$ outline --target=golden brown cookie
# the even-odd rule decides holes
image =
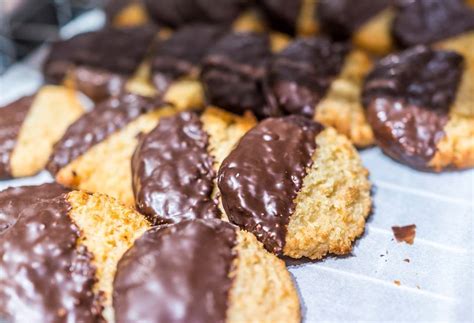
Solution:
[[[214,322],[277,322],[283,320],[287,322],[297,322],[301,320],[297,293],[284,262],[266,251],[253,235],[225,222],[218,220],[187,220],[176,224],[159,226],[149,230],[127,251],[119,262],[114,282],[113,304],[117,323],[135,321],[166,322],[187,322],[191,321]]]
[[[264,91],[272,115],[279,115],[296,114],[311,118],[325,125],[333,127],[346,136],[357,146],[364,147],[373,144],[373,133],[366,119],[365,112],[360,101],[361,88],[365,77],[371,66],[371,61],[365,53],[359,50],[350,50],[349,45],[343,42],[333,42],[326,38],[319,37],[297,39],[282,51],[274,56],[269,65],[264,85]]]
[[[217,190],[215,183],[217,171],[221,163],[241,137],[256,123],[254,117],[249,114],[241,117],[216,108],[210,107],[201,113],[189,111],[162,119],[158,125],[146,135],[142,137],[132,159],[132,177],[136,208],[154,224],[173,223],[186,219],[203,218],[221,218],[222,214],[218,207]]]
[[[76,92],[61,86],[43,86],[36,94],[22,98],[0,109],[0,179],[11,177],[22,177],[34,175],[44,168],[54,145],[64,133],[69,125],[75,121],[84,112],[84,108],[80,102]]]
[[[117,98],[110,99],[100,104],[93,110],[85,114],[73,124],[69,128],[61,139],[56,145],[48,163],[47,168],[59,183],[69,187],[78,188],[86,191],[105,193],[116,198],[122,203],[130,206],[134,204],[132,188],[130,163],[132,155],[140,136],[154,128],[161,117],[175,113],[175,109],[165,105],[159,99],[142,97],[132,94],[128,94]]]
[[[124,253],[149,226],[143,216],[133,210],[125,208],[112,198],[99,194],[90,194],[78,191],[69,191],[56,184],[46,184],[39,186],[33,186],[8,189],[0,193],[0,212],[12,220],[6,230],[0,232],[0,287],[0,319],[8,321],[79,321],[100,322],[106,319],[111,322],[112,285],[117,263]],[[18,273],[29,273],[24,275]]]
[[[267,249],[277,254],[289,256],[295,258],[306,257],[318,259],[329,253],[344,254],[350,252],[354,240],[363,233],[366,218],[371,208],[370,187],[367,170],[363,167],[357,152],[348,139],[331,128],[325,128],[317,123],[300,116],[283,117],[266,119],[248,132],[220,166],[218,177],[218,184],[225,212],[231,222],[255,234]]]
[[[110,24],[117,27],[131,27],[140,26],[150,22],[150,19],[146,10],[143,4],[142,0],[107,0],[104,10],[106,15],[107,21]]]
[[[364,90],[364,102],[368,110],[368,118],[374,130],[376,141],[385,153],[396,160],[418,169],[436,171],[451,167],[458,168],[472,167],[474,163],[474,107],[473,103],[474,83],[474,67],[472,59],[457,52],[433,49],[423,46],[418,46],[400,53],[389,55],[377,63],[367,79]],[[452,44],[455,49],[461,47],[461,42],[450,42],[445,45],[448,49]]]

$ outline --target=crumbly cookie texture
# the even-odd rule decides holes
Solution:
[[[358,47],[377,55],[384,55],[389,53],[394,48],[393,40],[391,36],[391,25],[395,15],[395,9],[391,7],[384,10],[371,19],[360,28],[352,37],[353,43]]]
[[[12,154],[10,163],[13,177],[18,177],[31,176],[37,173],[44,168],[52,151],[54,143],[59,140],[66,130],[68,126],[76,120],[84,112],[84,108],[79,101],[76,92],[61,86],[44,86],[37,94],[27,115],[22,125],[17,142]]]
[[[124,8],[113,18],[112,23],[115,27],[131,27],[140,26],[145,24],[149,22],[149,18],[146,10],[141,3],[137,1],[134,1]]]
[[[342,255],[351,251],[353,241],[363,233],[366,219],[371,209],[371,202],[370,193],[371,185],[368,179],[368,171],[363,167],[358,153],[347,138],[336,133],[335,129],[327,128],[316,137],[317,148],[313,157],[313,163],[303,181],[303,187],[295,199],[296,209],[289,221],[285,243],[284,254],[294,258],[307,257],[313,259],[319,259],[329,253]]]
[[[367,73],[372,65],[370,58],[363,52],[359,50],[353,50],[348,56],[341,72],[337,79],[333,81],[328,92],[324,98],[316,107],[315,120],[327,126],[333,127],[340,133],[346,135],[357,147],[365,147],[374,144],[374,134],[366,118],[365,112],[360,100],[362,84]]]
[[[117,199],[125,205],[131,206],[134,205],[134,200],[132,188],[131,171],[130,163],[134,151],[138,143],[138,137],[140,133],[146,133],[152,130],[156,125],[161,117],[176,113],[174,108],[165,107],[141,116],[129,124],[123,129],[93,147],[87,152],[59,171],[56,177],[57,182],[69,187],[77,188],[91,192],[98,192],[107,194]]]
[[[233,284],[230,291],[226,322],[300,322],[301,320],[298,296],[293,281],[282,260],[265,250],[262,245],[252,234],[245,231],[239,231],[237,235],[238,244],[235,248],[238,255],[234,261],[233,270],[230,275],[233,279]]]
[[[437,143],[437,152],[428,165],[436,171],[440,171],[444,168],[452,166],[456,168],[465,168],[474,167],[474,32],[469,32],[457,37],[436,44],[437,47],[444,49],[457,51],[463,55],[465,59],[465,70],[458,88],[456,98],[450,109],[449,116],[449,120],[444,129],[445,133],[445,137]]]
[[[90,194],[79,191],[73,191],[67,194],[67,200],[71,206],[69,215],[73,221],[81,231],[81,236],[78,242],[79,245],[84,245],[94,256],[94,264],[97,270],[96,275],[98,280],[95,286],[96,292],[102,292],[105,298],[104,305],[105,305],[104,316],[111,322],[112,291],[112,285],[118,261],[127,250],[131,247],[135,240],[145,232],[150,226],[144,217],[135,211],[122,206],[118,201],[106,195],[100,194]]]
[[[316,19],[315,18],[315,13],[317,2],[321,0],[302,0],[302,4],[297,24],[297,34],[304,36],[314,35],[319,32],[319,27]]]

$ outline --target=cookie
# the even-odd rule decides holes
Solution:
[[[368,119],[374,130],[377,143],[387,155],[400,162],[417,169],[439,171],[447,167],[469,167],[474,165],[474,109],[472,98],[474,92],[473,65],[466,63],[462,55],[451,51],[435,50],[421,45],[402,52],[390,55],[379,61],[368,76],[364,87],[363,98],[367,111]]]
[[[171,34],[169,38],[156,44],[151,59],[151,76],[152,82],[157,90],[166,102],[182,107],[197,107],[203,105],[204,101],[201,84],[198,79],[201,63],[209,48],[215,42],[223,35],[226,29],[219,26],[204,24],[192,24],[180,28]]]
[[[318,25],[313,13],[315,10],[318,0],[295,0],[291,1],[279,0],[259,0],[257,3],[264,13],[273,29],[292,35],[311,35],[316,33],[318,29]]]
[[[253,236],[228,223],[218,220],[188,220],[175,224],[155,227],[144,233],[124,255],[119,262],[114,281],[113,303],[116,323],[136,321],[163,322],[276,322],[284,318],[285,322],[301,322],[297,293],[290,276],[282,260],[265,251]]]
[[[108,24],[117,27],[131,27],[140,26],[149,23],[150,19],[147,12],[142,0],[108,0],[105,4],[104,11],[106,15],[106,19]]]
[[[301,116],[288,116],[276,118],[268,118],[246,133],[235,148],[222,163],[218,173],[218,184],[224,209],[231,222],[256,235],[257,239],[263,243],[266,249],[278,255],[284,255],[295,258],[306,257],[313,259],[319,259],[328,253],[343,254],[350,252],[354,240],[363,233],[366,218],[371,208],[370,187],[367,170],[363,167],[357,152],[348,139],[331,128],[325,128],[321,125]]]
[[[272,114],[267,109],[264,96],[262,92],[262,84],[265,73],[265,64],[271,55],[269,38],[267,34],[249,33],[229,33],[221,38],[215,45],[210,48],[208,53],[204,59],[200,79],[203,84],[205,96],[209,104],[228,110],[234,113],[241,114],[250,109],[257,117],[261,118]]]
[[[156,28],[147,25],[138,27],[122,28],[107,27],[101,30],[80,35],[65,41],[60,41],[52,45],[50,56],[46,59],[43,70],[47,80],[60,80],[70,86],[84,93],[95,102],[99,102],[111,96],[117,96],[126,90],[128,80],[132,79],[139,66],[143,61],[156,34]]]
[[[78,188],[91,192],[99,192],[108,194],[127,205],[133,205],[133,196],[131,184],[131,178],[130,161],[140,135],[149,131],[155,127],[160,117],[174,113],[174,109],[162,104],[160,99],[143,97],[133,94],[127,94],[116,98],[112,98],[101,103],[93,110],[85,114],[69,127],[62,138],[56,143],[46,168],[56,178],[57,182],[69,187]]]
[[[162,0],[158,1],[152,0],[144,0],[147,9],[150,16],[157,24],[167,26],[172,28],[176,28],[186,24],[199,22],[230,25],[237,17],[244,8],[246,1],[238,0],[225,0],[216,2],[207,0]]]
[[[110,321],[112,284],[118,261],[124,253],[149,226],[145,219],[138,213],[122,206],[113,199],[99,194],[93,195],[78,191],[69,192],[57,184],[46,184],[39,186],[33,186],[8,189],[0,193],[0,213],[16,220],[0,235],[0,320],[24,322],[29,321],[60,322],[67,321],[104,322],[106,318]]]
[[[347,40],[351,39],[355,45],[365,50],[378,54],[386,54],[392,49],[393,45],[390,29],[393,20],[394,10],[390,0],[369,0],[357,1],[357,4],[349,0],[333,0],[329,1],[318,1],[315,13],[318,18],[321,30],[336,40]]]
[[[392,30],[393,36],[398,45],[402,47],[410,47],[416,45],[423,44],[427,45],[441,40],[450,38],[470,31],[474,31],[474,9],[468,7],[463,0],[417,0],[413,1],[406,1],[399,3],[397,13],[393,23]]]
[[[255,124],[254,118],[250,115],[240,117],[216,108],[208,107],[201,115],[197,112],[183,112],[177,115],[163,118],[157,126],[146,135],[142,137],[132,159],[132,178],[136,207],[152,224],[174,223],[187,219],[204,218],[222,218],[218,205],[215,183],[218,168],[225,157],[243,134]]]
[[[84,112],[84,108],[79,101],[75,91],[59,86],[45,86],[33,95],[23,97],[0,109],[0,179],[30,176],[34,175],[44,168],[52,150],[54,143],[60,139],[68,126],[72,123]]]
[[[263,87],[267,103],[274,116],[295,114],[315,119],[325,125],[334,127],[341,133],[346,135],[356,146],[363,147],[373,144],[373,133],[366,120],[364,108],[360,102],[360,93],[364,78],[371,66],[371,62],[368,56],[359,50],[350,50],[350,46],[345,42],[333,42],[324,37],[298,38],[280,52],[275,54],[268,65]]]

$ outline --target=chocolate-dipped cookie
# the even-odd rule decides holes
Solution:
[[[340,135],[332,128],[325,129],[322,125],[300,116],[290,116],[277,118],[269,118],[263,121],[244,135],[236,147],[223,162],[218,173],[218,184],[224,209],[230,221],[243,229],[255,234],[268,250],[276,254],[289,256],[294,258],[307,257],[317,260],[328,253],[343,254],[348,253],[351,249],[353,240],[361,235],[371,206],[368,172],[362,165],[356,150],[345,136]]]
[[[133,205],[133,196],[131,184],[131,176],[130,163],[133,152],[138,142],[138,137],[154,128],[162,116],[174,113],[174,109],[164,105],[160,99],[143,97],[133,94],[126,94],[116,98],[111,98],[97,105],[95,109],[85,114],[69,127],[62,138],[55,145],[47,165],[47,169],[56,179],[60,183],[69,187],[79,188],[92,192],[99,192],[108,194],[128,205]]]
[[[114,200],[104,195],[96,194],[92,195],[77,191],[69,191],[56,184],[46,184],[39,186],[30,186],[8,189],[0,193],[0,214],[11,220],[7,228],[0,232],[0,321],[13,322],[102,322],[111,320],[110,311],[113,279],[118,261],[122,255],[149,226],[143,216],[122,206]]]
[[[170,37],[156,44],[151,59],[151,73],[152,83],[166,102],[169,102],[179,107],[197,107],[203,105],[204,98],[202,87],[198,79],[201,66],[202,60],[211,46],[225,33],[226,29],[220,26],[204,24],[192,24],[180,28],[170,35]]]
[[[315,11],[318,0],[294,0],[290,1],[282,0],[258,0],[257,2],[273,29],[292,35],[313,35],[318,29],[318,25],[316,21],[316,17],[312,14]]]
[[[220,24],[231,25],[245,6],[247,0],[222,0],[218,1],[200,0],[144,0],[149,14],[156,23],[174,28],[179,27],[186,24],[199,22]]]
[[[399,1],[397,13],[392,28],[393,36],[398,45],[404,47],[410,47],[416,45],[423,44],[427,45],[441,40],[450,38],[467,33],[474,33],[474,9],[468,7],[463,0],[416,0],[412,1]]]
[[[144,233],[124,255],[119,262],[114,281],[113,305],[116,322],[278,322],[283,318],[285,322],[299,322],[301,318],[296,290],[282,260],[264,250],[254,236],[226,222],[218,220],[188,220],[176,224],[154,227]]]
[[[201,114],[194,112],[185,112],[169,117],[163,118],[157,126],[146,135],[142,137],[132,159],[132,177],[136,208],[154,224],[173,223],[186,219],[203,218],[221,218],[221,213],[218,206],[215,183],[218,169],[222,161],[242,135],[256,123],[252,115],[240,117],[216,108],[209,107]]]
[[[393,45],[390,30],[394,14],[394,9],[391,5],[391,0],[360,0],[356,2],[349,0],[331,0],[329,1],[318,1],[316,9],[316,15],[318,18],[321,30],[337,40],[345,40],[352,39],[355,45],[369,51],[378,54],[384,54],[389,52]]]
[[[74,87],[88,96],[95,102],[99,102],[111,96],[117,96],[124,92],[127,86],[127,81],[131,79],[144,59],[156,34],[156,29],[148,25],[138,27],[120,28],[107,27],[101,30],[80,35],[67,40],[54,43],[51,49],[50,56],[46,59],[43,69],[46,79],[54,81],[64,82],[68,85]]]
[[[273,56],[268,65],[263,87],[267,102],[275,116],[295,114],[315,119],[325,125],[334,127],[341,133],[346,135],[355,145],[363,147],[373,144],[373,133],[366,120],[364,109],[360,101],[360,93],[364,78],[371,66],[370,58],[359,50],[350,50],[349,44],[342,42],[333,42],[324,37],[299,38],[289,44],[285,49]]]
[[[256,116],[261,118],[272,114],[265,104],[265,100],[262,90],[262,82],[265,75],[265,65],[271,54],[270,48],[269,35],[253,33],[229,33],[219,40],[215,45],[211,47],[207,55],[204,59],[201,74],[201,78],[208,103],[230,111],[236,113],[241,114],[247,110],[251,110]]]
[[[106,17],[107,23],[113,26],[118,27],[131,27],[140,26],[149,23],[150,18],[144,5],[143,0],[107,0],[105,3],[104,10]]]
[[[474,71],[472,63],[467,65],[461,54],[450,51],[436,50],[423,46],[419,46],[385,57],[376,64],[373,71],[368,75],[364,88],[363,99],[367,109],[368,119],[373,128],[377,143],[387,155],[412,167],[423,170],[440,170],[446,167],[468,167],[474,165],[474,108],[472,97],[474,90]]]
[[[84,112],[84,108],[80,103],[75,91],[59,86],[44,86],[35,94],[23,97],[5,106],[0,108],[0,179],[30,176],[35,174],[44,168],[52,150],[54,143],[60,139],[68,126],[72,123]]]

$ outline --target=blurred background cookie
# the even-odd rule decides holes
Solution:
[[[241,117],[213,107],[209,107],[201,114],[194,112],[183,112],[174,116],[163,118],[156,127],[146,135],[142,137],[132,159],[132,176],[136,207],[142,214],[146,215],[150,222],[157,224],[178,222],[185,219],[204,218],[221,218],[221,213],[218,207],[218,197],[215,181],[218,169],[222,161],[244,133],[257,123],[251,115]]]
[[[110,312],[113,279],[118,261],[122,255],[149,226],[143,216],[122,206],[114,200],[104,195],[92,195],[77,191],[69,192],[57,184],[45,184],[40,186],[13,188],[0,192],[0,212],[16,219],[7,229],[0,233],[0,305],[0,318],[10,321],[45,321],[49,322],[66,321],[79,321],[98,322],[111,319]]]
[[[91,192],[107,193],[127,205],[133,205],[134,202],[132,188],[130,163],[133,152],[138,142],[138,137],[154,128],[161,117],[175,113],[174,109],[165,105],[158,98],[149,98],[131,94],[127,94],[122,96],[104,101],[89,112],[85,114],[69,127],[62,138],[55,145],[47,166],[48,171],[54,176],[59,183],[69,187],[79,188]]]
[[[419,46],[400,53],[390,55],[379,61],[367,78],[363,95],[368,114],[368,119],[374,130],[377,143],[387,155],[401,162],[418,169],[439,171],[446,167],[464,168],[474,165],[474,108],[472,99],[474,91],[474,72],[473,65],[465,61],[462,55],[450,51],[434,50],[424,46]]]
[[[146,321],[153,322],[187,322],[191,321],[208,322],[276,322],[284,318],[284,322],[297,322],[301,320],[297,293],[290,276],[282,260],[264,250],[261,244],[251,234],[223,221],[222,220],[189,220],[175,224],[155,227],[144,233],[124,255],[118,265],[114,281],[113,303],[116,322]]]
[[[294,258],[307,257],[317,260],[328,253],[343,254],[350,252],[354,239],[361,235],[371,206],[368,172],[362,165],[358,153],[346,137],[338,134],[331,128],[324,129],[322,125],[300,116],[291,116],[278,118],[269,118],[263,121],[244,135],[236,147],[223,162],[218,172],[218,183],[224,209],[230,221],[255,234],[268,250],[279,255],[286,255]]]
[[[61,138],[68,126],[72,123],[84,112],[84,107],[80,104],[76,91],[60,86],[44,86],[35,94],[21,98],[0,109],[0,179],[12,177],[22,177],[34,175],[44,168],[52,150],[54,144]]]

